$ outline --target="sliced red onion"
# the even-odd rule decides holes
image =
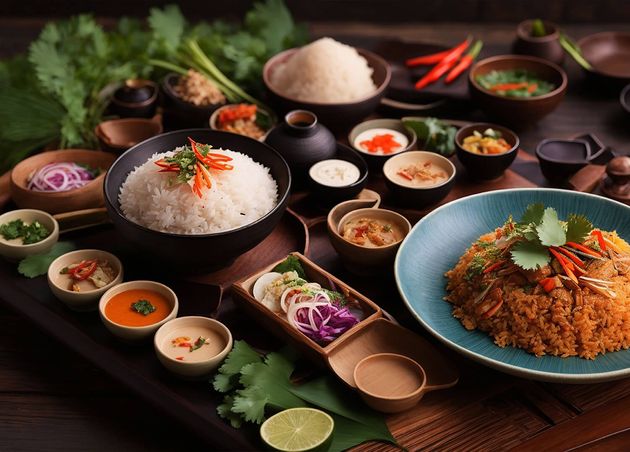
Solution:
[[[34,191],[51,192],[61,192],[76,189],[84,186],[95,178],[93,174],[85,168],[73,162],[61,162],[57,163],[51,163],[44,166],[32,174],[29,179],[27,188]]]

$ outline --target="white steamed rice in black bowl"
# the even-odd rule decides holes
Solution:
[[[183,183],[178,182],[176,174],[167,172],[159,172],[160,168],[155,162],[172,156],[185,148],[179,147],[172,151],[154,154],[148,161],[131,171],[120,189],[119,200],[121,210],[128,219],[149,229],[176,234],[207,234],[227,231],[252,223],[267,214],[276,206],[278,198],[278,187],[268,168],[239,152],[225,149],[212,150],[230,157],[234,169],[229,171],[211,171],[211,188],[204,187],[199,197],[192,190],[193,182]]]

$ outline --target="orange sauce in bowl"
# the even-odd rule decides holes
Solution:
[[[113,322],[125,326],[136,327],[152,325],[159,322],[167,317],[171,312],[173,308],[166,297],[157,292],[143,289],[132,289],[120,293],[112,297],[105,306],[105,316]],[[139,312],[132,308],[132,305],[141,300],[146,300],[157,309],[146,315]]]

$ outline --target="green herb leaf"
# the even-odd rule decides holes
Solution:
[[[485,259],[482,254],[478,253],[473,256],[467,267],[466,273],[464,279],[469,282],[474,278],[482,273],[487,263]]]
[[[22,232],[25,226],[21,219],[17,219],[5,224],[0,225],[0,233],[5,240],[13,240],[18,238],[22,236],[23,232]]]
[[[571,214],[568,218],[567,223],[566,242],[575,242],[579,243],[583,242],[593,229],[593,225],[584,215]]]
[[[244,341],[240,340],[234,342],[234,346],[219,369],[218,373],[214,376],[213,385],[214,389],[219,392],[227,392],[233,389],[237,386],[241,370],[246,364],[261,362],[262,360],[259,354],[254,350]]]
[[[131,304],[131,308],[142,315],[146,316],[156,311],[156,307],[150,303],[150,301],[142,299]]]
[[[410,118],[403,118],[404,125],[415,132],[418,138],[419,143],[423,143],[423,149],[430,151],[439,153],[445,156],[451,156],[455,151],[455,136],[457,129],[443,122],[436,118],[428,118],[424,119],[408,117]]]
[[[202,347],[206,342],[206,338],[199,336],[197,339],[190,348],[189,352],[192,352]]]
[[[301,279],[306,279],[306,274],[298,258],[294,255],[290,255],[282,262],[274,267],[272,271],[280,273],[285,273],[291,271],[295,271]]]
[[[234,397],[231,395],[225,395],[223,401],[223,403],[217,406],[217,412],[220,417],[224,419],[228,420],[233,428],[240,428],[242,424],[242,419],[239,413],[232,411],[234,402]]]
[[[520,224],[532,224],[539,225],[542,221],[545,210],[544,204],[542,203],[529,204],[520,220]]]
[[[557,212],[552,208],[547,208],[544,212],[542,222],[536,228],[541,244],[547,246],[560,246],[566,244],[566,233],[562,223],[559,220]]]
[[[177,49],[182,39],[186,25],[186,21],[177,4],[166,5],[163,9],[155,8],[151,8],[149,16],[147,20],[153,33],[153,38],[165,47],[166,53],[174,53]]]
[[[546,247],[536,241],[519,241],[513,248],[511,252],[512,259],[515,264],[526,270],[535,270],[544,267],[550,261],[550,257]]]
[[[70,242],[57,242],[48,253],[28,256],[19,263],[18,272],[24,276],[31,278],[46,274],[51,263],[58,257],[66,253],[75,249],[75,245]]]

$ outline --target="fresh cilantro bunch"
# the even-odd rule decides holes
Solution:
[[[426,150],[438,153],[448,157],[455,152],[455,137],[457,129],[453,126],[447,124],[436,118],[416,119],[410,118],[403,121],[405,126],[413,130],[416,134],[419,141],[424,143],[423,148]]]
[[[511,217],[502,230],[509,231],[506,238],[517,240],[511,251],[512,260],[517,265],[526,270],[535,270],[548,264],[551,259],[548,248],[553,246],[557,247],[562,246],[569,242],[581,243],[593,229],[592,223],[582,215],[570,214],[566,221],[561,221],[555,209],[551,208],[545,208],[542,203],[528,205],[520,221],[516,224]]]
[[[259,424],[263,422],[268,411],[277,411],[296,407],[315,406],[328,412],[334,419],[335,427],[330,451],[342,451],[369,440],[377,440],[395,443],[382,415],[367,408],[357,395],[329,376],[320,377],[298,385],[291,382],[291,376],[295,368],[296,357],[290,351],[274,352],[261,356],[244,341],[235,341],[234,346],[214,378],[213,386],[216,391],[225,394],[222,404],[217,407],[217,414],[230,422],[233,427],[238,428],[245,422]]]

